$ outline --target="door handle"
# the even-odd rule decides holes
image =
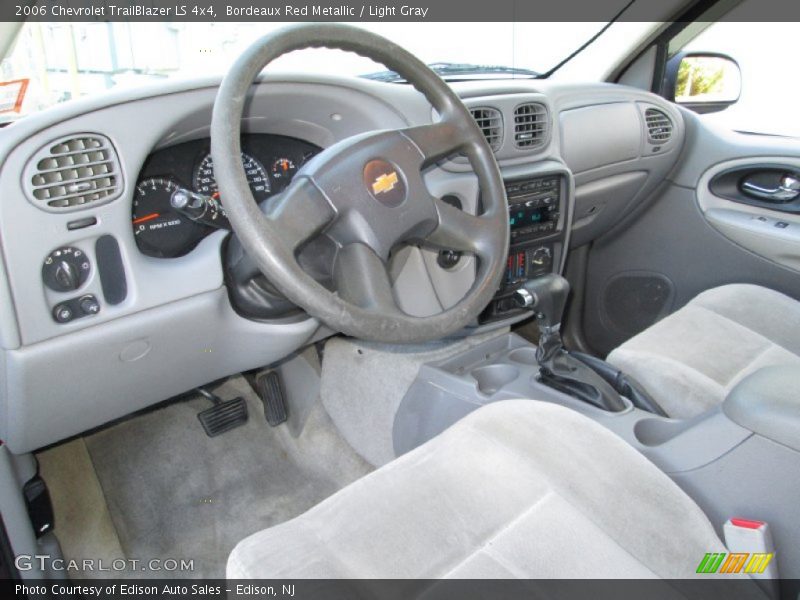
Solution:
[[[800,196],[800,178],[790,174],[786,174],[781,177],[779,186],[775,188],[768,188],[757,184],[746,179],[741,185],[742,190],[749,195],[756,198],[770,202],[781,203],[792,201]]]

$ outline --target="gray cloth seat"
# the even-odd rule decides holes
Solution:
[[[790,365],[800,367],[800,302],[778,292],[760,286],[745,284],[732,284],[711,289],[700,294],[685,306],[629,340],[609,354],[607,361],[634,377],[659,403],[671,417],[687,418],[700,414],[721,403],[733,387],[746,376],[765,366]]]
[[[480,408],[431,441],[353,483],[295,519],[251,535],[236,546],[228,559],[228,578],[690,578],[705,553],[726,551],[704,513],[672,480],[620,438],[584,416],[557,405],[530,400],[506,400]]]

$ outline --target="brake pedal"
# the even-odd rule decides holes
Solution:
[[[198,413],[198,418],[206,434],[211,438],[245,424],[248,419],[247,405],[243,397],[239,397],[229,400],[223,400],[211,392],[200,388],[198,392],[213,402],[213,406]]]
[[[255,378],[255,390],[263,403],[266,419],[269,425],[273,427],[280,425],[288,419],[287,408],[283,387],[279,372],[275,370],[258,373]]]

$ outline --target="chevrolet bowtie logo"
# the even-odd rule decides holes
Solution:
[[[396,171],[391,171],[393,172],[383,174],[377,177],[372,184],[372,190],[374,194],[386,193],[394,189],[398,182],[398,175]]]

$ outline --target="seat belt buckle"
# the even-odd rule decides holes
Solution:
[[[729,569],[721,569],[731,573],[744,573],[757,580],[773,580],[760,582],[767,592],[776,592],[778,588],[772,589],[777,582],[778,576],[777,561],[775,557],[776,550],[768,523],[764,521],[733,517],[724,524],[723,529],[725,543],[730,552],[726,562],[730,563]]]

